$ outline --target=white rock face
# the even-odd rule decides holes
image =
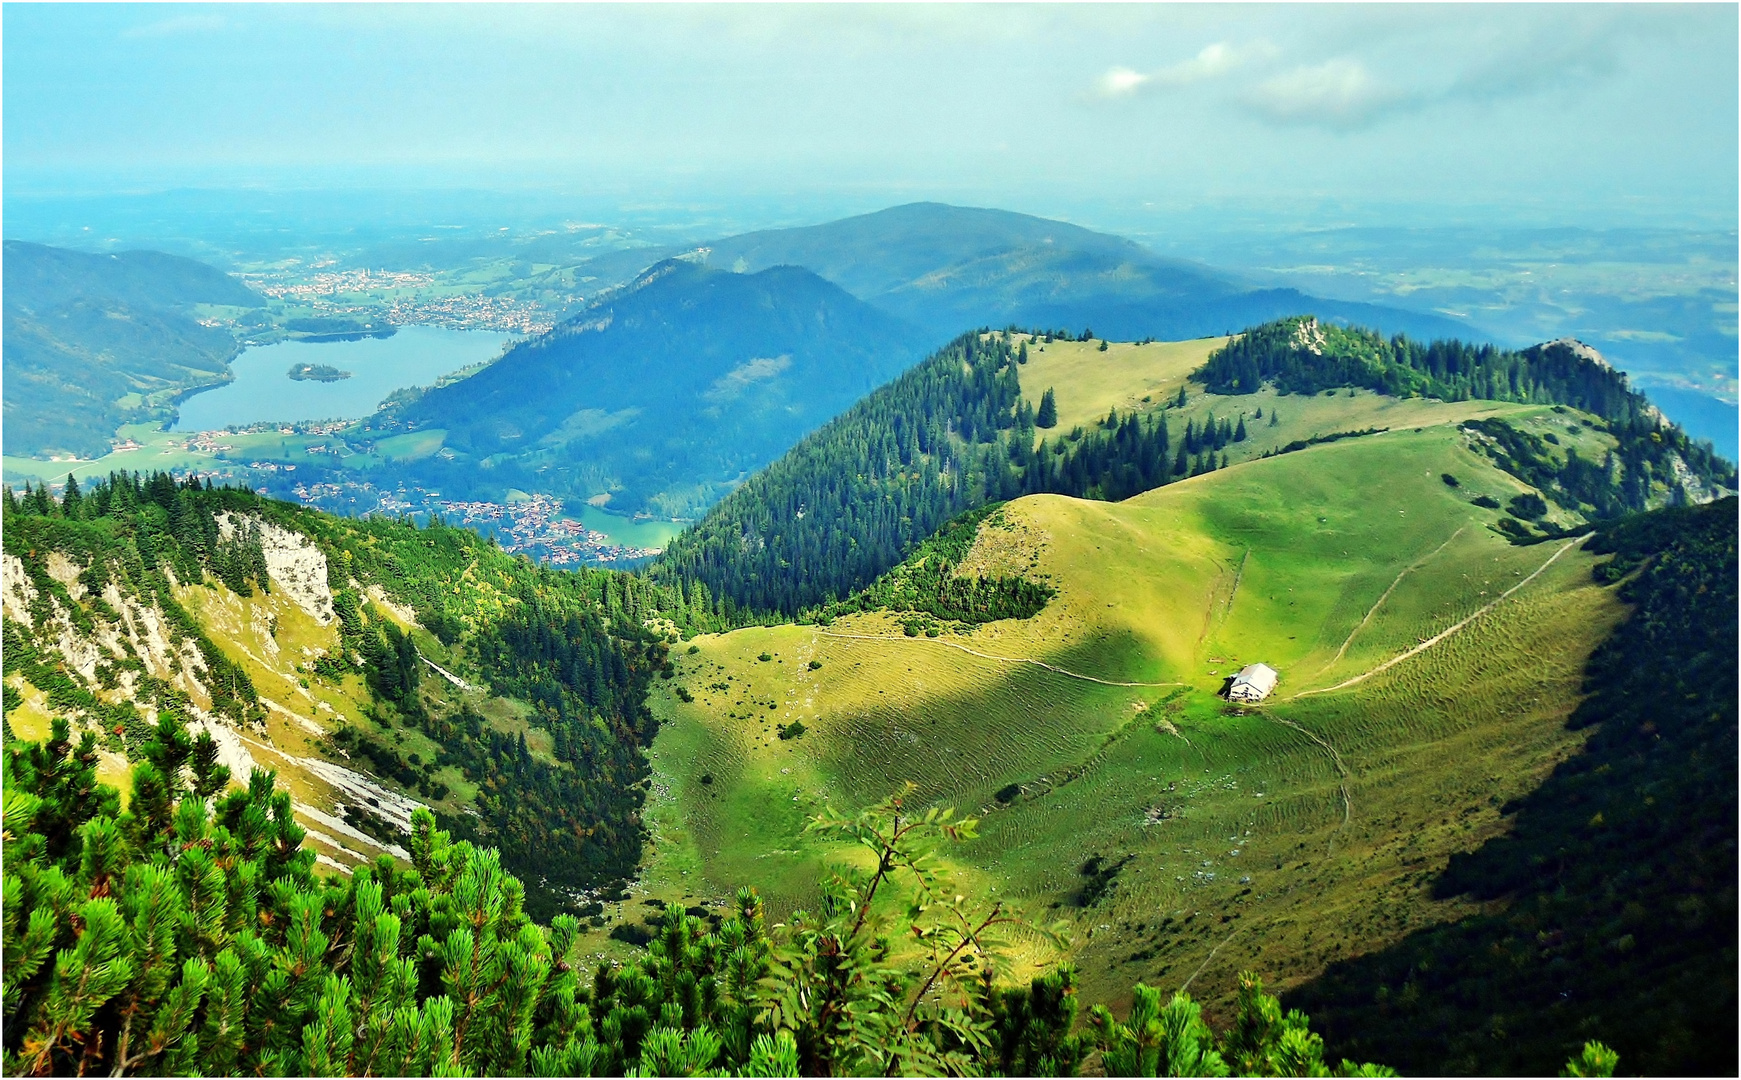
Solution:
[[[209,733],[218,745],[218,762],[229,768],[233,779],[245,785],[257,766],[252,749],[258,749],[283,759],[285,763],[327,784],[341,797],[351,802],[367,804],[370,810],[395,825],[409,831],[411,814],[423,804],[385,788],[370,778],[321,759],[294,756],[259,743],[231,727],[213,720],[199,719],[187,724],[190,734]],[[306,800],[299,800],[295,806],[296,813],[342,835],[388,851],[403,859],[407,853],[397,845],[385,845],[339,818],[312,805]]]
[[[400,621],[413,626],[419,625],[414,611],[409,607],[395,602],[388,596],[380,585],[371,583],[365,594],[371,602],[383,608]]]
[[[6,618],[27,626],[33,626],[30,606],[37,598],[37,590],[26,574],[22,559],[6,553],[0,560],[0,608]]]
[[[324,626],[336,619],[327,577],[327,558],[312,541],[300,534],[254,518],[253,523],[259,529],[268,573],[275,588],[280,589],[294,602]],[[235,516],[225,513],[219,517],[220,534],[229,539],[239,526]]]
[[[1699,505],[1714,501],[1721,492],[1709,489],[1687,465],[1679,454],[1675,453],[1670,456],[1670,463],[1674,479],[1686,492],[1689,502]]]
[[[76,600],[82,599],[87,591],[84,585],[77,580],[83,569],[61,552],[53,551],[48,554],[46,562],[49,575],[67,589],[69,594]]]
[[[69,665],[87,682],[95,681],[97,664],[106,658],[104,652],[89,638],[80,633],[63,611],[57,611],[57,618],[48,624],[57,632],[54,644]]]
[[[1588,360],[1606,368],[1612,368],[1611,363],[1595,348],[1574,338],[1565,337],[1544,343],[1543,347],[1562,346],[1580,358]]]

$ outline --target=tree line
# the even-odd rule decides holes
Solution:
[[[646,576],[668,587],[697,582],[724,601],[727,622],[780,618],[843,601],[901,562],[948,520],[989,503],[1041,492],[1114,500],[1226,465],[1225,447],[1245,436],[1243,418],[1194,420],[1176,437],[1165,414],[1117,414],[1036,444],[1037,415],[1022,395],[1016,371],[1027,342],[1007,332],[972,331],[804,439],[786,455],[751,478],[670,544]]]
[[[1653,480],[1672,492],[1682,484],[1671,458],[1704,484],[1735,489],[1737,472],[1706,443],[1694,441],[1676,425],[1668,424],[1645,396],[1632,389],[1625,374],[1580,352],[1570,344],[1554,341],[1518,351],[1448,339],[1423,343],[1399,334],[1387,339],[1369,330],[1326,323],[1301,315],[1245,330],[1211,355],[1198,376],[1212,394],[1247,394],[1271,383],[1283,394],[1308,394],[1345,386],[1360,387],[1397,397],[1420,396],[1452,401],[1475,399],[1554,405],[1578,409],[1601,418],[1620,446],[1601,463],[1580,460],[1571,450],[1564,465],[1549,476],[1510,445],[1506,454],[1531,473],[1515,473],[1531,483],[1570,495],[1569,509],[1582,505],[1601,518],[1644,510]]]

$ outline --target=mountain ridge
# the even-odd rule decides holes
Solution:
[[[197,322],[190,310],[200,304],[255,308],[265,303],[259,295],[221,271],[194,260],[149,251],[91,254],[9,239],[4,243],[5,420],[7,453],[28,457],[68,452],[90,458],[102,455],[122,423],[169,418],[179,394],[228,379],[228,364],[242,347],[230,332]]]
[[[387,423],[444,431],[446,451],[510,475],[532,471],[582,497],[610,495],[613,508],[684,517],[919,357],[917,332],[802,267],[777,266],[751,274],[731,274],[671,258],[643,271],[626,287],[606,292],[546,334],[515,346],[489,367],[458,383],[436,389],[395,411]]]
[[[1310,307],[1328,317],[1374,323],[1388,332],[1469,335],[1471,327],[1443,317],[1381,306],[1306,297],[1294,290],[1261,287],[1200,263],[1164,256],[1132,240],[1060,221],[998,209],[920,202],[810,226],[752,232],[712,241],[695,250],[715,266],[748,270],[784,262],[804,265],[861,298],[929,330],[940,341],[978,326],[1052,327],[1077,331],[1087,328],[1121,340],[1156,338],[1173,340],[1212,335]]]
[[[1151,393],[1094,423],[1036,440],[1037,387],[1024,385],[1020,374],[1035,350],[1055,346],[1048,335],[968,333],[820,429],[727,497],[668,546],[651,573],[705,581],[713,592],[753,611],[795,616],[813,606],[843,599],[896,565],[946,520],[989,502],[1040,492],[1118,499],[1217,468],[1268,446],[1271,453],[1298,448],[1273,433],[1284,409],[1295,423],[1327,406],[1303,403],[1362,389],[1395,401],[1506,402],[1586,409],[1596,419],[1573,418],[1565,431],[1515,429],[1501,420],[1471,417],[1503,469],[1525,478],[1581,522],[1736,487],[1735,469],[1666,421],[1615,369],[1559,345],[1514,351],[1441,340],[1428,345],[1297,316],[1250,328],[1210,353],[1203,366],[1176,384],[1177,401]],[[1305,446],[1333,431],[1311,428],[1297,432]],[[1270,416],[1252,437],[1244,411]],[[1511,521],[1519,539],[1535,535],[1528,526]],[[1342,434],[1369,434],[1351,423]],[[1581,442],[1600,428],[1599,442]]]

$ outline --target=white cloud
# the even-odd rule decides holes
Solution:
[[[1277,53],[1276,47],[1266,41],[1259,40],[1244,46],[1235,46],[1221,41],[1205,47],[1194,57],[1145,73],[1122,67],[1111,68],[1097,82],[1102,96],[1112,97],[1127,96],[1146,86],[1177,88],[1218,78],[1250,62],[1269,59]]]
[[[1173,86],[1183,86],[1217,77],[1235,68],[1247,58],[1247,53],[1237,50],[1225,43],[1214,43],[1201,50],[1196,57],[1160,69],[1152,75],[1152,79],[1160,85]]]
[[[1246,96],[1247,103],[1273,122],[1343,128],[1362,126],[1384,112],[1410,103],[1409,95],[1376,79],[1360,61],[1338,57],[1318,65],[1298,66],[1257,84]]]
[[[1125,96],[1133,93],[1152,77],[1124,67],[1114,67],[1106,72],[1099,81],[1099,90],[1103,96],[1112,97]]]

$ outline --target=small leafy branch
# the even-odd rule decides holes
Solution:
[[[871,854],[872,869],[852,867],[830,874],[823,884],[823,899],[817,913],[796,912],[776,945],[766,987],[770,1025],[794,1033],[805,1074],[958,1075],[970,1072],[991,1047],[993,1028],[992,990],[1005,930],[1025,923],[1001,902],[979,907],[951,888],[934,850],[939,841],[964,842],[977,836],[977,821],[937,807],[913,814],[905,807],[910,785],[903,792],[848,818],[829,807],[806,830],[845,841]],[[889,893],[903,887],[908,893],[902,919],[891,918]]]

